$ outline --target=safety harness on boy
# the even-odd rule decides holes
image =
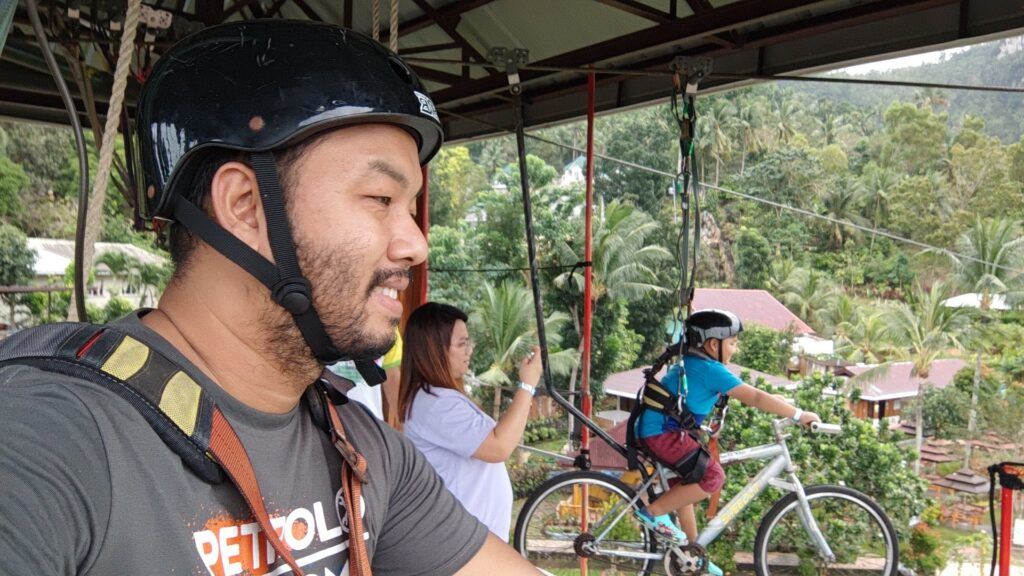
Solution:
[[[208,483],[221,483],[228,477],[240,492],[274,550],[298,576],[303,573],[290,551],[271,524],[251,463],[239,438],[214,401],[185,369],[145,343],[113,327],[78,323],[63,323],[43,326],[9,336],[0,346],[0,366],[16,364],[25,365],[86,380],[102,386],[134,406],[165,443],[182,459],[192,472]],[[348,571],[355,576],[371,576],[360,509],[362,484],[367,482],[367,462],[349,441],[335,406],[347,400],[321,381],[307,389],[306,400],[314,420],[330,437],[332,443],[342,456],[341,474],[344,503],[350,524]]]
[[[680,394],[674,394],[658,381],[656,376],[669,361],[679,354],[680,345],[676,344],[667,348],[655,361],[652,366],[643,371],[645,382],[638,393],[636,402],[627,423],[627,465],[632,471],[639,467],[637,448],[643,449],[642,442],[637,440],[635,430],[638,419],[645,409],[650,409],[662,414],[676,423],[683,432],[690,435],[698,444],[700,448],[675,462],[661,462],[676,473],[684,484],[697,482],[702,478],[710,460],[706,436],[697,423],[695,418],[686,405],[686,380],[685,371],[680,367]]]

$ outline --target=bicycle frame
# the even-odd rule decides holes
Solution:
[[[776,439],[774,443],[722,454],[720,460],[722,465],[752,460],[772,459],[735,497],[734,496],[698,535],[697,543],[706,547],[712,542],[770,485],[783,490],[796,493],[798,498],[798,516],[805,529],[817,545],[822,556],[828,562],[834,561],[835,556],[814,519],[802,484],[797,477],[785,440],[789,436],[782,431],[787,425],[797,424],[788,418],[772,422]],[[553,400],[576,418],[622,456],[626,457],[626,449],[558,392],[550,379],[545,379],[546,389]],[[662,490],[668,490],[665,468],[656,463],[657,473],[651,476],[643,465],[639,469],[643,482],[630,506],[652,487],[654,480],[661,478]],[[595,540],[598,546],[608,532],[618,523],[629,509],[625,508],[616,518]],[[636,553],[628,556],[658,559],[664,556]],[[781,479],[784,475],[789,478]]]
[[[835,557],[814,519],[802,484],[797,476],[786,442],[787,434],[783,432],[784,428],[793,422],[787,418],[773,422],[776,442],[722,454],[720,459],[722,465],[755,460],[770,460],[748,484],[724,506],[699,534],[696,543],[706,548],[746,509],[753,500],[770,486],[797,494],[798,502],[797,512],[802,524],[817,546],[823,558],[828,561],[834,561]],[[656,474],[642,473],[645,479],[636,492],[636,496],[628,503],[596,538],[598,551],[604,538],[638,500],[659,480],[662,491],[667,490],[669,470],[660,464],[655,464]],[[633,553],[618,551],[613,555],[626,557],[660,559],[665,555],[640,552]]]

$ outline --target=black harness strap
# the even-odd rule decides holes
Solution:
[[[17,333],[0,342],[0,365],[25,365],[86,380],[102,386],[130,403],[151,426],[157,434],[183,461],[192,472],[208,483],[221,483],[227,476],[240,492],[275,551],[291,568],[296,576],[303,574],[291,553],[272,526],[249,458],[236,433],[210,397],[186,370],[147,344],[113,327],[74,323],[48,325]],[[362,486],[368,481],[366,460],[348,440],[335,406],[347,400],[321,381],[307,391],[306,397],[313,420],[331,437],[332,443],[342,456],[341,474],[347,514],[354,519],[350,528],[349,569],[354,576],[371,576],[358,505]]]

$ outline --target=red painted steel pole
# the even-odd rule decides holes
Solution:
[[[593,148],[596,82],[595,72],[591,71],[588,75],[588,96],[586,162],[586,198],[585,221],[585,250],[584,261],[592,262],[593,170],[594,161]],[[588,419],[592,417],[590,387],[591,330],[592,322],[592,266],[584,266],[583,341],[581,390],[582,394],[581,410]],[[589,428],[582,426],[581,445],[583,449],[589,449]]]
[[[1001,490],[1002,505],[1001,510],[1000,545],[999,562],[999,576],[1009,576],[1010,572],[1012,533],[1013,528],[1012,523],[1013,509],[1012,511],[1013,489],[1004,486]]]

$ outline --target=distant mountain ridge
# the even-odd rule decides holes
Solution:
[[[922,65],[847,77],[862,79],[873,79],[952,84],[1015,87],[1024,87],[1024,36],[1016,36],[976,45],[952,55],[941,61]],[[942,89],[929,92],[933,102],[938,101],[936,108],[949,113],[952,125],[959,126],[965,113],[984,118],[987,133],[997,137],[1006,145],[1019,141],[1024,130],[1024,93],[1005,93]],[[879,86],[868,89],[859,85],[855,91],[850,85],[801,82],[780,82],[795,92],[808,94],[815,98],[826,99],[862,107],[886,107],[895,100],[911,101],[926,88]],[[848,76],[836,72],[828,75],[834,77]]]

